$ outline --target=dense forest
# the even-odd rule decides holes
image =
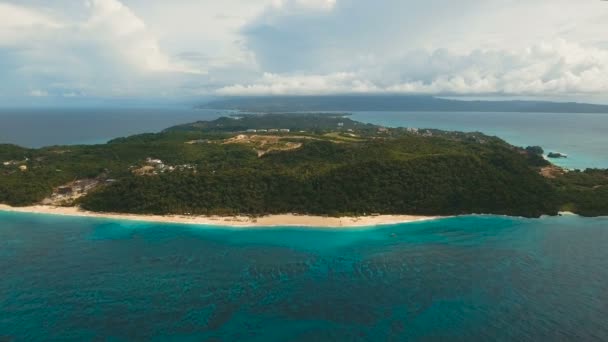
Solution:
[[[521,148],[512,146],[498,138],[478,133],[449,132],[427,129],[387,128],[356,122],[341,114],[270,114],[235,116],[177,126],[156,134],[144,134],[114,140],[102,145],[80,146],[56,146],[39,149],[27,149],[11,145],[0,145],[0,203],[18,206],[30,205],[52,198],[64,198],[57,192],[79,180],[95,180],[93,188],[63,205],[78,205],[91,211],[162,214],[186,214],[259,215],[279,213],[293,213],[325,215],[417,214],[424,215],[446,215],[478,213],[537,217],[544,214],[554,215],[563,209],[589,216],[608,215],[608,171],[594,170],[566,172],[553,166],[542,157],[542,149],[538,147]]]

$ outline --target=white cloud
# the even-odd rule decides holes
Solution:
[[[0,27],[4,29],[9,28],[21,28],[38,27],[42,28],[47,27],[58,27],[60,25],[45,15],[45,14],[32,9],[25,8],[7,3],[0,3]]]
[[[221,1],[183,0],[0,0],[0,96],[31,96],[31,89],[45,89],[49,98],[124,97],[173,97],[218,94],[232,95],[247,94],[418,93],[462,95],[569,96],[602,96],[608,100],[608,39],[605,34],[608,20],[608,3],[600,1],[544,0],[378,0],[225,0]]]
[[[267,73],[257,82],[249,85],[238,84],[221,88],[217,92],[218,95],[307,95],[316,94],[356,92],[362,93],[378,91],[377,87],[369,82],[359,80],[355,74],[351,73],[336,73],[325,75],[283,75]]]
[[[218,89],[218,95],[263,95],[355,93],[386,93],[466,95],[470,94],[541,95],[549,94],[568,96],[575,94],[600,94],[608,92],[608,51],[596,48],[586,47],[558,40],[552,43],[542,43],[525,49],[505,50],[475,50],[467,54],[456,54],[444,49],[437,50],[431,53],[419,52],[405,55],[402,59],[386,65],[369,69],[362,68],[355,72],[343,72],[324,74],[278,74],[268,73],[256,81],[249,84],[238,84]]]
[[[41,90],[32,90],[31,92],[30,90],[29,96],[36,97],[47,97],[49,95],[47,91]]]
[[[18,43],[25,37],[24,32],[31,30],[51,30],[60,28],[61,24],[53,19],[45,13],[32,9],[14,5],[9,3],[0,3],[0,47],[4,45],[12,45]]]
[[[306,94],[314,92],[307,80],[314,79],[319,85],[317,93],[357,92],[361,89],[371,92],[445,94],[569,95],[574,94],[600,94],[608,92],[608,40],[604,35],[608,18],[608,4],[597,1],[577,2],[566,0],[517,0],[491,1],[465,0],[456,2],[448,0],[433,0],[426,2],[410,0],[386,0],[379,2],[360,0],[336,0],[324,14],[285,10],[286,5],[271,7],[243,29],[247,47],[253,51],[262,70],[274,76],[222,88],[218,93],[275,94]],[[334,75],[351,75],[347,78],[338,79]]]
[[[274,10],[287,11],[307,10],[320,11],[329,11],[333,9],[336,4],[336,0],[273,0],[272,6]]]
[[[92,12],[90,19],[80,26],[87,37],[101,37],[98,41],[100,45],[113,50],[122,55],[126,61],[139,68],[149,71],[171,72],[202,73],[181,63],[171,61],[169,57],[161,51],[160,47],[154,36],[150,34],[144,22],[127,7],[118,0],[92,0],[87,2]]]
[[[5,96],[23,89],[43,87],[47,89],[47,96],[71,97],[62,94],[94,94],[98,96],[142,96],[165,92],[167,87],[176,87],[175,80],[201,76],[204,71],[190,65],[185,61],[172,59],[161,47],[142,19],[121,2],[117,0],[91,0],[82,3],[81,10],[85,18],[80,21],[77,16],[59,16],[56,12],[36,10],[28,7],[0,3],[0,19],[14,18],[0,23],[0,48],[3,44],[7,47],[0,51],[0,70],[5,76],[5,81],[0,86]]]
[[[557,40],[551,43],[542,43],[528,48],[512,50],[491,50],[481,51],[477,50],[465,55],[452,55],[448,53],[439,58],[443,63],[434,63],[437,58],[430,56],[426,59],[429,64],[416,66],[427,71],[431,75],[423,81],[405,76],[405,80],[388,87],[386,91],[399,92],[468,94],[485,94],[532,95],[555,94],[565,95],[572,94],[599,94],[608,91],[608,51],[592,47],[586,47],[561,40]]]

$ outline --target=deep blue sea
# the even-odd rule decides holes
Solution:
[[[486,341],[607,341],[608,333],[608,218],[586,219],[572,216],[536,219],[493,217],[463,217],[369,229],[339,231],[289,228],[244,230],[180,225],[160,225],[88,218],[72,218],[0,212],[0,340],[17,341],[173,341]]]
[[[213,227],[158,224],[0,212],[0,341],[291,341],[607,341],[608,333],[608,218],[587,219],[573,216],[534,219],[470,216],[378,228],[343,230],[279,228],[242,230]],[[385,125],[486,132],[521,146],[541,145],[548,151],[568,152],[570,159],[558,161],[569,168],[608,167],[608,115],[590,114],[491,113],[421,113],[357,112],[353,119]],[[101,143],[116,137],[159,130],[180,123],[212,119],[230,112],[195,110],[180,107],[147,109],[0,110],[0,141],[35,147],[57,144]]]
[[[172,126],[202,120],[209,120],[234,113],[230,111],[216,110],[200,110],[182,106],[173,106],[169,107],[143,108],[26,108],[12,109],[0,108],[0,143],[11,143],[26,147],[39,147],[55,145],[94,144],[104,143],[114,138],[123,137],[135,134],[157,132]]]

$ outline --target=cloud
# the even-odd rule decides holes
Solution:
[[[337,0],[274,0],[272,4],[273,9],[285,12],[286,11],[298,11],[302,10],[319,11],[330,11],[335,7]]]
[[[81,27],[84,35],[88,38],[101,37],[96,40],[100,47],[106,48],[121,54],[125,61],[145,71],[197,73],[201,72],[182,63],[171,61],[169,57],[161,51],[160,47],[154,36],[148,31],[145,23],[123,4],[117,0],[92,0],[87,3],[91,10],[91,16]]]
[[[401,79],[386,88],[388,92],[447,94],[504,94],[509,95],[578,94],[593,93],[598,94],[608,91],[608,51],[592,47],[586,47],[561,40],[557,40],[549,43],[541,43],[527,48],[511,50],[476,50],[464,55],[453,54],[446,50],[439,50],[422,59],[422,64],[405,58],[402,69]],[[417,72],[411,68],[422,70]],[[392,69],[394,65],[388,65]]]
[[[109,97],[134,96],[151,96],[165,92],[168,87],[176,87],[179,79],[204,75],[204,70],[189,65],[187,61],[174,59],[163,50],[143,20],[121,2],[117,0],[91,0],[82,3],[81,10],[84,16],[61,16],[50,10],[45,11],[18,5],[0,3],[0,68],[5,78],[0,87],[4,96],[15,96],[20,93],[28,93],[31,97],[40,95],[26,89],[46,88],[46,96],[69,98],[74,94],[92,94]]]
[[[45,13],[35,10],[18,6],[8,3],[0,3],[0,47],[12,45],[19,43],[25,36],[24,32],[32,30],[40,30],[57,29],[61,27],[60,23],[54,20]]]
[[[48,92],[47,92],[43,90],[33,90],[31,91],[30,91],[29,95],[33,97],[47,97],[49,95]]]
[[[541,0],[465,0],[456,2],[451,0],[386,0],[373,2],[365,0],[337,0],[329,11],[319,12],[292,9],[294,6],[271,6],[241,30],[246,39],[245,45],[255,53],[263,69],[272,72],[301,70],[330,72],[340,68],[354,68],[366,63],[376,63],[395,58],[411,51],[445,49],[460,53],[466,53],[476,49],[508,49],[529,47],[541,41],[551,41],[559,38],[580,44],[608,42],[605,36],[605,24],[608,20],[608,5],[599,1]]]
[[[40,28],[49,27],[53,28],[60,26],[59,24],[48,17],[42,12],[25,8],[8,3],[0,3],[0,28],[5,29],[12,29],[38,27]]]
[[[598,96],[608,101],[608,39],[605,33],[608,16],[608,3],[600,1],[544,0],[381,0],[226,0],[220,1],[180,0],[170,1],[130,0],[0,0],[0,95],[3,101],[20,96],[27,101],[35,100],[32,90],[45,91],[49,100],[55,98],[67,101],[91,97],[118,98],[176,98],[214,94],[231,95],[367,93],[402,93],[456,95],[563,96]]]
[[[459,1],[435,0],[424,2],[409,0],[386,0],[378,3],[361,0],[338,0],[323,11],[304,10],[292,1],[285,5],[270,7],[257,18],[244,27],[245,45],[253,52],[260,68],[268,74],[248,83],[240,83],[220,89],[219,94],[279,94],[307,94],[315,91],[308,85],[319,84],[318,93],[355,92],[365,89],[370,92],[444,94],[462,95],[471,94],[543,95],[550,94],[601,94],[608,91],[608,41],[603,33],[608,21],[608,4],[600,2],[587,2],[531,0],[482,1],[470,0]],[[335,75],[350,75],[341,78]]]
[[[379,90],[376,86],[368,82],[357,79],[357,75],[350,73],[336,73],[324,75],[283,75],[267,73],[256,83],[247,85],[238,84],[221,88],[217,90],[217,95],[304,95],[338,93],[364,93],[375,92]]]
[[[512,50],[475,50],[467,54],[455,54],[445,49],[439,49],[429,53],[422,51],[410,53],[391,63],[371,68],[362,68],[355,72],[344,72],[324,74],[279,74],[267,73],[251,84],[238,84],[218,89],[218,95],[296,95],[350,93],[390,93],[413,94],[470,95],[496,94],[509,95],[542,95],[549,94],[569,96],[575,94],[600,94],[608,92],[608,51],[596,48],[586,47],[558,40],[551,43],[542,43],[529,48]]]

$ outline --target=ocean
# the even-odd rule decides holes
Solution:
[[[87,340],[122,341],[442,341],[608,341],[608,218],[585,218],[570,216],[529,219],[488,216],[469,216],[375,228],[334,230],[307,228],[235,229],[0,212],[0,341],[76,341]],[[571,157],[559,162],[569,168],[608,167],[608,116],[595,114],[457,113],[418,113],[356,112],[353,119],[385,125],[484,132],[497,135],[518,146],[540,145],[549,151],[568,153]],[[200,111],[184,108],[153,109],[45,110],[0,111],[0,141],[32,147],[59,144],[101,143],[120,136],[159,130],[180,123],[210,119],[230,113],[219,111]]]
[[[232,111],[218,110],[201,110],[180,106],[144,108],[40,108],[0,109],[0,143],[9,143],[32,148],[56,145],[93,144],[101,144],[115,138],[144,133],[155,133],[172,126],[202,120],[211,120],[224,115],[230,115]]]
[[[72,341],[93,340],[116,341],[434,341],[608,341],[608,218],[586,219],[574,216],[530,219],[483,216],[462,217],[366,229],[340,231],[288,228],[251,230],[143,223],[90,218],[73,218],[0,212],[0,341]]]

